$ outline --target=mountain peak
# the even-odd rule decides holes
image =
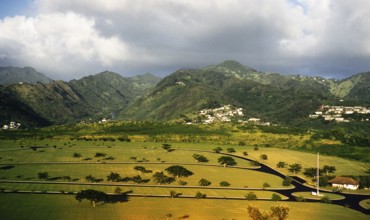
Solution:
[[[237,61],[233,60],[227,60],[218,64],[209,66],[203,69],[210,70],[219,70],[223,71],[228,70],[228,71],[245,72],[257,72],[256,70],[248,66],[246,66],[242,64]]]
[[[19,67],[14,67],[8,66],[10,67],[0,67],[0,85],[14,84],[16,83],[23,82],[27,83],[34,84],[38,82],[47,83],[53,80],[47,77],[43,74],[36,71],[34,68],[30,67],[25,67],[21,68]]]

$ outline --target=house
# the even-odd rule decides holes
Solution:
[[[333,187],[349,189],[354,190],[358,189],[359,185],[359,183],[358,181],[353,179],[349,177],[335,177],[334,179],[327,181],[332,184]]]

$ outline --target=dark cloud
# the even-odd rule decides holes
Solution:
[[[135,1],[125,0],[68,1],[62,0],[36,0],[34,6],[37,10],[33,17],[11,17],[0,21],[0,65],[9,65],[32,66],[54,78],[61,79],[76,78],[106,70],[112,70],[127,76],[149,72],[162,76],[184,67],[195,68],[217,63],[227,59],[235,59],[242,63],[263,71],[297,74],[321,75],[327,77],[344,77],[354,73],[370,70],[370,36],[369,22],[370,12],[370,2],[364,0],[344,1],[324,0],[319,2],[308,0],[293,1],[289,0],[274,1],[264,0],[222,0],[218,1],[208,0],[197,1],[187,0],[155,0],[151,1],[139,0]]]

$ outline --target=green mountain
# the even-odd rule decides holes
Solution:
[[[78,80],[73,80],[69,82],[59,81],[54,81],[46,84],[42,83],[30,84],[27,83],[4,86],[0,88],[0,97],[4,97],[1,102],[0,115],[2,121],[18,121],[27,126],[57,124],[90,119],[97,120],[106,117],[111,118],[114,113],[124,108],[136,99],[143,95],[153,87],[160,79],[152,75],[148,74],[142,76],[128,77],[123,77],[118,74],[110,72],[104,72],[92,76],[88,76]]]
[[[225,61],[225,62],[200,69],[179,70],[163,79],[154,89],[151,93],[131,105],[120,113],[120,117],[141,120],[147,119],[154,120],[162,120],[175,119],[182,115],[191,114],[202,109],[228,104],[243,108],[247,117],[258,117],[273,122],[285,124],[298,124],[308,120],[308,115],[316,110],[323,104],[339,104],[340,99],[345,98],[349,101],[360,100],[365,104],[370,105],[370,99],[362,93],[369,88],[370,82],[368,78],[370,73],[361,74],[362,80],[355,80],[351,78],[339,82],[318,77],[311,77],[296,75],[289,76],[273,73],[263,73],[234,61]],[[333,91],[342,91],[341,86],[350,83],[346,81],[360,81],[356,83],[351,83],[352,87],[341,96]]]
[[[30,67],[18,68],[20,67],[0,67],[0,85],[6,85],[18,83],[29,83],[34,84],[38,82],[44,83],[48,83],[51,82],[51,79],[47,77],[43,74],[38,72],[34,69]]]
[[[370,106],[370,72],[358,74],[340,81],[318,77],[312,77],[296,75],[283,75],[275,73],[264,73],[234,61],[226,61],[219,64],[205,67],[201,69],[181,69],[161,79],[150,74],[132,77],[123,77],[119,74],[107,71],[68,82],[60,81],[53,81],[49,83],[40,83],[32,84],[26,83],[0,86],[0,122],[19,121],[24,125],[35,126],[73,122],[91,119],[95,121],[104,118],[112,118],[127,120],[172,120],[181,117],[194,117],[196,112],[205,108],[213,108],[227,104],[244,109],[245,118],[257,117],[270,122],[288,125],[299,125],[308,121],[308,115],[318,109],[321,104],[340,105],[357,105]]]

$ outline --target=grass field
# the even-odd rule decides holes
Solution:
[[[310,199],[319,200],[326,196],[331,200],[337,200],[344,199],[344,196],[339,195],[326,192],[320,192],[320,196],[315,196],[310,192],[297,192],[292,194],[295,195],[293,196],[300,197],[300,196],[306,199]]]
[[[1,194],[0,205],[0,219],[14,220],[25,219],[107,219],[133,219],[154,220],[165,219],[169,213],[173,216],[167,219],[178,219],[182,217],[185,219],[200,219],[204,220],[225,219],[250,219],[245,208],[249,205],[257,206],[262,209],[266,210],[273,205],[280,204],[287,204],[290,208],[289,219],[309,220],[316,219],[331,220],[346,219],[367,220],[368,216],[344,207],[340,207],[335,205],[316,203],[279,202],[255,201],[216,200],[200,199],[143,198],[129,198],[128,202],[109,204],[102,204],[93,208],[89,201],[78,202],[73,196],[67,195],[33,195]]]
[[[221,155],[211,152],[216,147],[222,147],[224,152],[231,147],[237,151],[234,155],[242,156],[244,151],[248,152],[248,157],[262,162],[274,168],[279,161],[284,161],[289,164],[296,163],[301,163],[303,168],[316,166],[316,155],[314,154],[283,149],[260,147],[258,151],[253,150],[253,146],[222,145],[195,143],[171,143],[172,153],[161,148],[163,143],[155,142],[72,141],[57,140],[22,140],[18,141],[0,141],[0,180],[29,180],[38,181],[38,172],[48,172],[50,177],[70,176],[76,182],[88,183],[84,178],[88,175],[103,179],[102,183],[111,183],[106,180],[111,171],[119,173],[122,177],[139,175],[146,180],[151,178],[154,172],[163,171],[173,163],[194,163],[181,165],[192,171],[195,174],[187,178],[181,177],[168,186],[173,188],[129,186],[119,186],[123,192],[151,195],[169,195],[171,190],[184,195],[194,196],[199,191],[209,196],[232,197],[238,197],[242,198],[249,192],[248,188],[261,188],[265,182],[272,187],[282,187],[282,179],[273,175],[247,169],[230,168],[219,166],[200,166],[201,164],[210,165],[219,165],[217,160]],[[174,198],[144,198],[130,197],[129,202],[112,204],[104,204],[93,208],[87,200],[80,203],[70,195],[16,194],[0,193],[0,219],[166,219],[166,214],[172,213],[172,219],[183,217],[190,219],[248,219],[246,208],[248,204],[258,205],[262,208],[267,209],[276,202],[224,200]],[[338,206],[315,203],[309,203],[287,202],[291,208],[290,219],[342,219],[346,218],[367,219],[367,216],[355,211]],[[113,192],[117,186],[97,186],[57,184],[11,183],[0,183],[0,188],[8,190],[76,192],[86,189],[95,189],[109,193]],[[337,170],[335,174],[340,175],[364,175],[366,170],[370,168],[369,164],[321,155],[320,164],[334,165]],[[186,181],[188,186],[197,186],[200,178],[205,178],[211,182],[211,187],[219,187],[220,181],[226,181],[232,184],[229,188],[219,189],[196,188],[178,189],[178,180]],[[251,190],[260,198],[271,198],[272,192],[265,190]],[[203,155],[210,160],[206,163],[197,163],[192,156],[194,153]],[[235,157],[236,165],[251,169],[250,162]],[[143,166],[152,173],[142,173],[133,169],[138,165]],[[71,162],[74,164],[39,164],[48,162]],[[260,160],[260,154],[268,154],[268,160]],[[246,190],[234,190],[230,187],[247,187]],[[95,153],[105,153],[106,157],[95,157]],[[278,169],[281,173],[291,174],[286,169]],[[81,157],[74,157],[73,153],[79,153]],[[14,167],[1,169],[9,164]],[[155,184],[152,180],[145,185]],[[43,147],[32,150],[33,146]],[[111,160],[103,159],[111,156]]]

